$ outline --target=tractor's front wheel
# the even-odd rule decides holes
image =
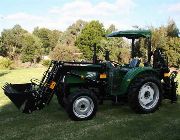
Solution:
[[[83,120],[87,120],[91,119],[95,116],[97,109],[98,104],[97,103],[97,99],[96,97],[91,91],[87,90],[83,90],[79,91],[75,93],[70,94],[68,98],[67,112],[69,116],[72,120],[80,121]]]
[[[157,110],[161,102],[162,98],[162,91],[161,84],[159,79],[153,75],[149,74],[143,74],[135,79],[131,84],[130,88],[129,89],[128,98],[130,106],[135,112],[140,113],[151,113]]]

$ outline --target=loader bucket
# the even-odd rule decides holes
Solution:
[[[4,89],[4,93],[16,106],[16,107],[24,113],[31,113],[32,111],[37,110],[36,105],[36,100],[35,96],[36,92],[35,90],[32,90],[32,85],[31,83],[19,84],[9,84],[7,82],[3,88]]]

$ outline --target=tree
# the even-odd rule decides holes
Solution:
[[[52,30],[48,35],[49,43],[49,47],[51,51],[54,49],[57,44],[62,33],[61,31],[57,30]]]
[[[111,51],[110,52],[110,60],[115,61],[121,63],[128,63],[129,61],[130,54],[129,45],[123,38],[117,37],[114,37],[110,38],[103,38],[103,39],[100,44],[101,48],[101,52],[99,53],[100,59],[104,59],[104,52],[107,50]],[[107,28],[105,32],[107,33],[105,34],[109,34],[118,30],[116,28],[113,24],[108,27],[110,28]],[[123,55],[124,54],[126,55]]]
[[[124,59],[126,62],[127,58],[129,61],[129,56],[131,55],[125,55],[124,58],[120,59],[122,53],[121,52],[125,50],[128,50],[130,53],[129,46],[123,39],[124,38],[104,38],[101,42],[101,51],[99,55],[100,57],[100,59],[104,59],[104,54],[105,50],[109,50],[110,52],[110,60],[117,61],[115,62],[120,62],[121,64],[122,60],[124,63]]]
[[[142,60],[142,61],[147,62],[148,58],[147,56],[148,44],[147,39],[143,38],[139,38],[136,42],[135,40],[135,47],[134,52],[135,50],[135,56],[143,59]]]
[[[50,48],[50,44],[49,37],[48,37],[51,31],[50,30],[46,28],[42,28],[36,27],[33,32],[33,34],[39,38],[40,38],[41,41],[43,45],[42,44],[43,50],[43,54],[48,54],[49,53],[51,49]]]
[[[162,26],[162,27],[154,29],[152,29],[152,44],[153,50],[157,48],[163,48],[164,50],[168,50],[167,41],[168,41],[166,28]]]
[[[167,53],[169,60],[169,65],[172,66],[176,67],[180,67],[180,62],[179,64],[180,58],[180,38],[174,37],[173,38],[169,38],[168,42],[167,43],[168,47],[168,51],[165,52]]]
[[[6,50],[3,46],[2,38],[0,36],[0,56],[7,56],[7,54]]]
[[[152,29],[152,46],[154,51],[157,48],[161,48],[166,51],[165,52],[167,55],[169,59],[169,65],[172,66],[179,67],[180,65],[179,63],[180,59],[180,47],[179,49],[180,43],[180,38],[176,37],[177,35],[178,29],[174,21],[169,21],[167,27],[162,26],[162,27],[154,29]]]
[[[39,61],[41,57],[42,51],[42,45],[43,45],[40,39],[37,37],[29,33],[28,33],[24,35],[22,42],[23,49],[22,50],[21,58],[22,62],[30,62],[35,63]]]
[[[73,46],[75,45],[75,41],[77,37],[81,32],[84,27],[84,26],[88,23],[82,20],[77,20],[77,21],[67,28],[67,30],[62,34],[61,35],[59,39],[59,43],[67,46]]]
[[[106,29],[106,34],[109,34],[113,32],[117,31],[117,30],[114,24],[111,24],[107,30]]]
[[[97,49],[98,51],[96,52],[99,52],[100,47],[100,43],[102,39],[103,39],[105,34],[105,30],[103,24],[98,21],[91,21],[91,22],[87,24],[84,28],[85,29],[82,29],[81,33],[77,38],[76,42],[75,43],[76,47],[77,45],[78,47],[83,54],[85,58],[85,59],[90,60],[92,60],[92,48],[95,43],[97,45]]]
[[[173,21],[172,19],[168,21],[168,24],[166,28],[167,28],[167,35],[170,37],[178,37],[179,32],[179,28],[178,30],[176,23],[175,24],[174,19]]]
[[[1,43],[0,54],[6,57],[8,57],[12,60],[17,60],[21,51],[22,47],[22,39],[24,34],[28,32],[27,31],[23,29],[22,29],[20,25],[16,25],[11,29],[4,29],[2,33],[1,34]]]
[[[58,44],[50,54],[50,56],[53,60],[66,61],[76,61],[80,59],[80,54],[78,48],[74,46],[68,46],[60,44]]]
[[[50,54],[48,53],[53,50],[53,49],[57,44],[62,33],[61,31],[55,30],[51,30],[46,28],[42,28],[36,27],[33,32],[33,34],[39,38],[40,38],[41,42],[42,40],[43,46],[42,45],[43,49],[43,54],[48,55],[46,54]]]
[[[131,57],[130,50],[127,48],[121,48],[118,55],[118,62],[121,64],[128,64]]]

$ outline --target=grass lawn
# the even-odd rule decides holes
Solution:
[[[16,108],[4,94],[3,96],[3,92],[0,88],[0,140],[16,139],[35,140],[39,139],[44,140],[49,139],[53,140],[57,139],[58,140],[92,140],[90,139],[99,140],[165,140],[176,140],[180,139],[180,101],[176,104],[170,104],[169,101],[163,101],[162,105],[159,110],[152,114],[142,115],[136,114],[127,106],[113,106],[109,103],[105,103],[104,105],[100,106],[96,116],[93,120],[88,121],[78,122],[71,121],[68,117],[66,113],[58,104],[55,96],[49,106],[40,111],[35,112],[29,115],[20,113]],[[5,82],[18,83],[28,82],[32,78],[40,78],[42,74],[45,69],[39,68],[32,68],[32,69],[4,70],[0,70],[0,86],[2,87]],[[180,82],[180,74],[178,78]],[[179,91],[180,93],[180,86]]]

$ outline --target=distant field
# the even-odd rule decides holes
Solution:
[[[58,104],[55,97],[49,106],[40,111],[28,115],[20,113],[16,108],[2,92],[0,88],[0,140],[11,140],[9,139],[17,140],[21,139],[30,140],[57,140],[92,140],[90,139],[99,140],[176,140],[180,139],[180,101],[176,104],[170,104],[169,101],[163,101],[162,105],[159,110],[152,114],[142,115],[136,114],[127,106],[112,106],[111,103],[105,103],[104,105],[100,106],[96,116],[93,120],[81,122],[77,122],[71,121],[68,117],[66,113]],[[45,69],[39,68],[32,68],[28,69],[6,70],[0,70],[0,86],[3,86],[5,82],[18,83],[28,82],[32,78],[40,78]],[[177,76],[180,82],[180,75]],[[179,91],[180,93],[180,86]]]

